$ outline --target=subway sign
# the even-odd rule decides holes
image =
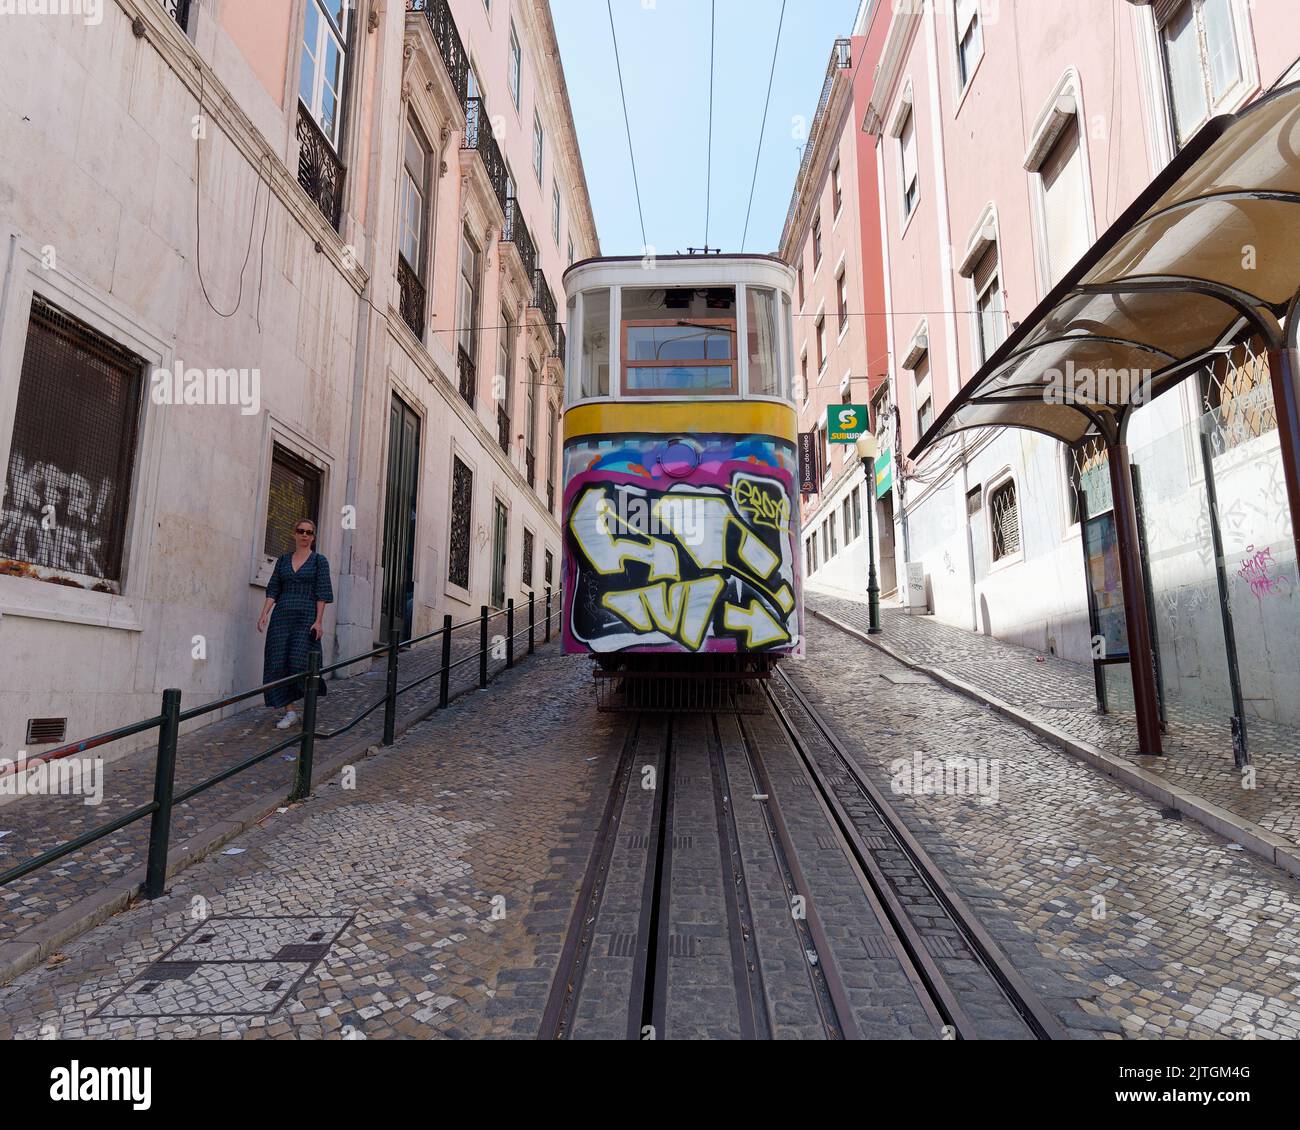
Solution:
[[[836,444],[854,444],[861,435],[868,430],[868,409],[866,405],[840,404],[828,406],[828,442]]]

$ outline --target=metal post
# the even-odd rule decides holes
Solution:
[[[1291,519],[1296,560],[1300,562],[1300,388],[1297,383],[1295,339],[1300,330],[1297,317],[1300,313],[1300,294],[1288,309],[1287,328],[1287,348],[1270,350],[1268,355],[1270,375],[1279,436],[1280,453]]]
[[[1199,438],[1217,586],[1233,710],[1231,725],[1235,766],[1239,769],[1250,763],[1246,720],[1232,613],[1213,466],[1213,455],[1209,431],[1211,420],[1204,415],[1199,422]],[[1201,393],[1203,401],[1207,398],[1209,378],[1208,372],[1202,371]]]
[[[488,680],[488,605],[481,606],[480,623],[479,681],[480,690],[486,688]]]
[[[506,660],[507,669],[513,668],[514,659],[514,599],[510,597],[507,601]]]
[[[320,662],[320,653],[312,649],[308,655],[308,666],[302,716],[302,725],[295,785],[290,797],[290,801],[301,801],[310,795],[314,752],[314,732],[316,724]]]
[[[1138,750],[1140,754],[1157,755],[1162,753],[1158,697],[1155,686],[1154,663],[1151,645],[1128,448],[1126,443],[1114,443],[1108,446],[1108,461],[1111,480],[1118,553],[1123,594],[1138,735]]]
[[[533,656],[535,649],[535,594],[531,590],[529,594],[528,611],[528,654]]]
[[[156,807],[152,815],[144,894],[147,899],[156,899],[164,894],[173,795],[181,696],[181,689],[172,688],[164,690],[156,758],[154,800]]]
[[[398,677],[398,660],[400,633],[395,627],[389,631],[389,642],[387,658],[387,672],[384,721],[383,744],[387,746],[394,743],[395,735]]]
[[[551,613],[552,593],[549,584],[546,589],[545,602],[545,625],[544,642],[549,643],[551,635]]]
[[[1162,662],[1150,569],[1140,468],[1134,465],[1131,469],[1134,493],[1134,508],[1137,522],[1138,540],[1150,637],[1154,676],[1158,702],[1161,731],[1165,732],[1167,725],[1167,717],[1163,683]]]
[[[879,601],[879,589],[875,553],[874,520],[875,496],[875,458],[863,459],[866,491],[865,503],[867,511],[868,537],[868,582],[867,586],[869,619],[868,634],[876,634],[881,633]]]
[[[441,662],[439,700],[439,709],[447,708],[449,697],[449,679],[451,656],[451,644],[452,618],[451,614],[444,614],[441,647]]]

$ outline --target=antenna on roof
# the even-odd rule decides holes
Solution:
[[[698,254],[707,256],[708,254],[720,255],[720,248],[712,248],[706,245],[702,248],[688,247],[687,251],[689,255],[693,256]]]

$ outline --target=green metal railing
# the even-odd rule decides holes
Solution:
[[[489,623],[501,616],[506,617],[504,670],[514,668],[516,638],[527,635],[527,654],[533,654],[536,646],[536,593],[528,593],[526,627],[515,631],[515,599],[494,612],[482,605],[479,616],[456,624],[445,614],[442,627],[402,642],[396,628],[390,631],[388,644],[322,667],[319,652],[309,652],[308,670],[187,710],[181,710],[182,691],[174,688],[163,690],[160,714],[26,759],[14,772],[24,772],[33,764],[74,756],[153,729],[158,731],[153,800],[1,873],[0,887],[27,876],[147,817],[151,818],[144,895],[153,900],[164,893],[173,808],[295,745],[298,751],[290,802],[310,796],[315,743],[341,737],[378,709],[384,707],[383,745],[395,742],[397,698],[438,677],[438,710],[450,704],[450,671],[468,662],[478,660],[478,688],[489,686]],[[300,728],[296,733],[189,788],[176,792],[175,773],[180,725],[305,678]],[[323,676],[381,656],[386,658],[385,694],[341,726],[325,732],[317,731],[318,684]],[[440,636],[441,662],[437,668],[400,686],[400,654]],[[478,625],[480,647],[452,662],[452,637],[456,631]],[[545,588],[543,644],[552,636],[552,589]]]

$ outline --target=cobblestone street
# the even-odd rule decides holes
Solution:
[[[596,714],[588,662],[547,651],[410,729],[393,747],[355,761],[355,789],[343,773],[318,783],[312,799],[279,812],[174,879],[164,899],[132,906],[0,989],[0,1037],[532,1037],[548,1033],[549,1003],[573,996],[573,1036],[638,1034],[637,958],[656,931],[662,939],[649,1025],[668,1039],[731,1036],[941,1038],[941,1025],[890,939],[879,903],[860,884],[774,717],[644,719],[631,745],[628,716]],[[1157,806],[1021,728],[822,622],[810,618],[808,656],[789,671],[1046,1009],[1062,1034],[1077,1038],[1170,1037],[1300,1037],[1300,882],[1192,823],[1166,820]],[[981,796],[898,792],[896,778],[917,756],[995,758],[995,793]],[[927,942],[982,1036],[1023,1036],[1019,1022],[981,988],[976,966],[950,945]],[[575,958],[567,941],[584,918],[591,923],[586,957]],[[605,857],[609,878],[590,888],[593,863]],[[660,773],[664,791],[644,791],[646,769]],[[792,895],[808,901],[807,923],[791,912]],[[656,826],[666,835],[655,872]]]

